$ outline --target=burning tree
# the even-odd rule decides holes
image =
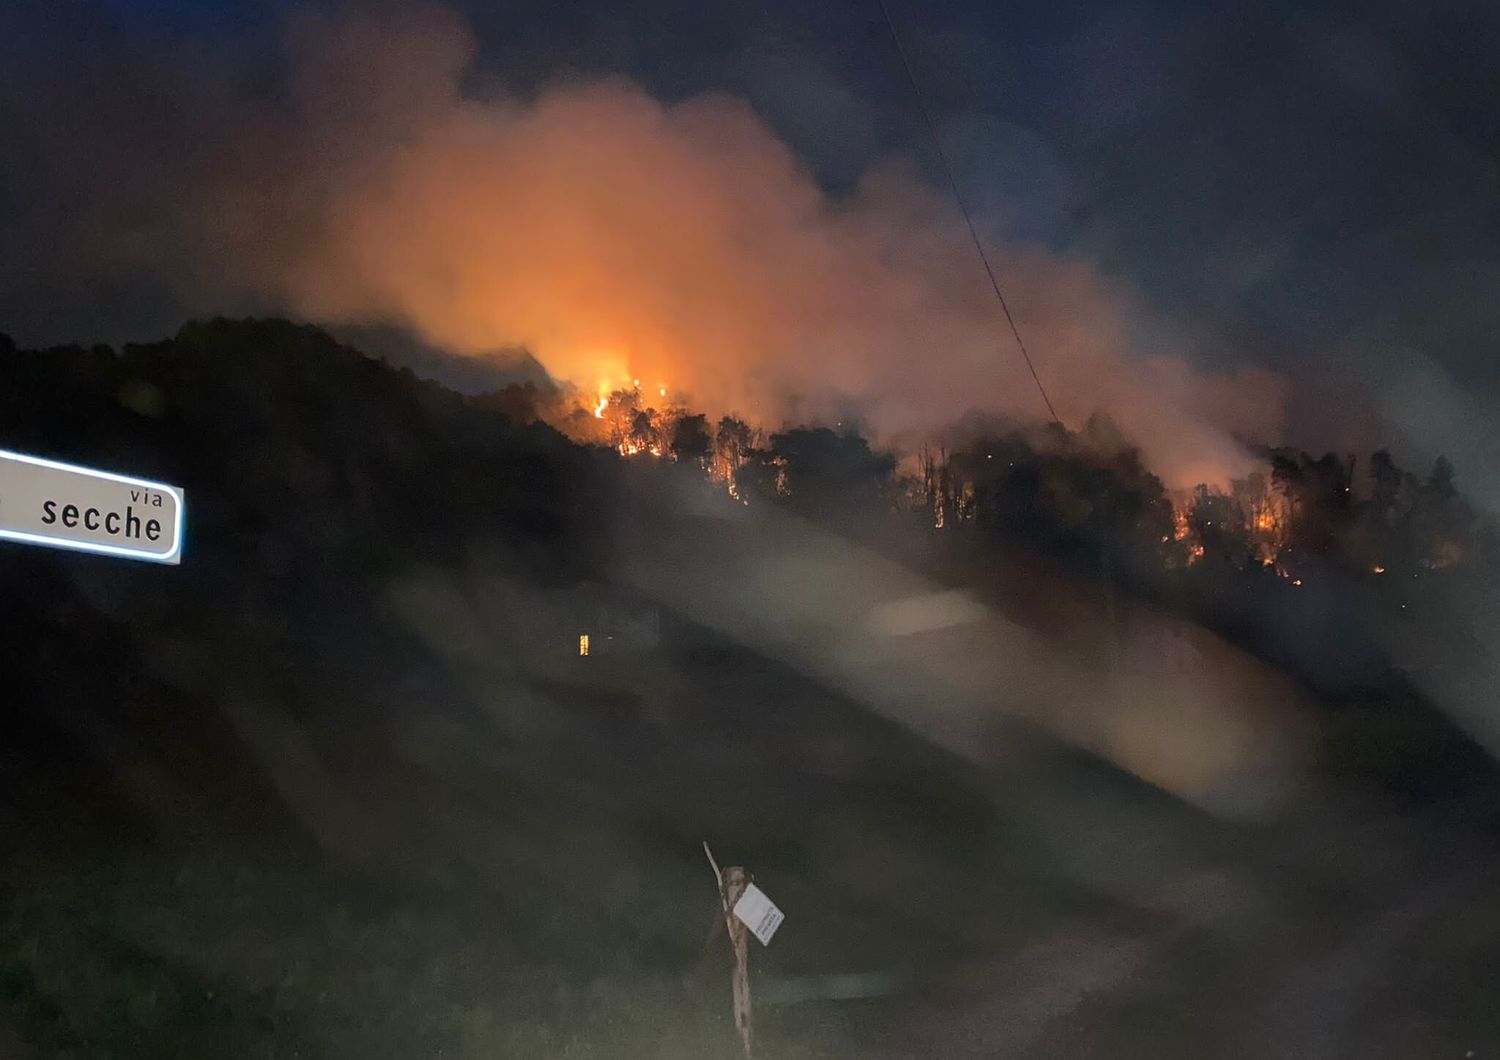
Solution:
[[[1354,458],[1341,459],[1331,452],[1316,460],[1304,452],[1277,449],[1271,457],[1272,481],[1285,499],[1289,513],[1288,544],[1283,555],[1288,559],[1315,557],[1321,560],[1335,559],[1346,552],[1345,546],[1355,521],[1356,507],[1352,490]]]
[[[739,500],[744,499],[738,483],[738,474],[754,454],[758,441],[757,433],[742,419],[726,415],[718,421],[714,439],[711,473],[713,477],[726,483],[729,494]]]
[[[1252,559],[1262,564],[1276,566],[1289,541],[1290,526],[1289,509],[1285,496],[1276,490],[1265,472],[1257,471],[1244,478],[1232,481],[1230,494],[1236,504],[1244,522]]]
[[[1173,510],[1161,482],[1142,465],[1137,451],[1092,429],[1081,434],[1054,427],[1042,432],[1013,431],[977,439],[957,449],[923,447],[908,492],[910,506],[935,530],[970,524],[1002,538],[1025,541],[1056,554],[1070,554],[1115,567],[1161,568],[1178,547],[1172,524]]]
[[[895,456],[876,450],[855,431],[797,426],[768,439],[743,419],[729,414],[711,425],[707,416],[674,404],[662,409],[646,404],[638,384],[585,398],[526,384],[472,399],[518,420],[542,418],[577,440],[609,445],[625,457],[649,457],[696,464],[745,504],[753,494],[813,513],[891,505],[919,514],[929,529],[969,526],[1118,569],[1136,565],[1142,572],[1196,566],[1201,559],[1217,570],[1268,567],[1297,584],[1310,567],[1323,564],[1364,572],[1443,570],[1456,566],[1477,547],[1479,520],[1456,489],[1452,465],[1440,458],[1425,478],[1401,470],[1387,451],[1371,454],[1363,500],[1356,492],[1355,458],[1285,449],[1264,449],[1267,468],[1231,482],[1227,491],[1206,485],[1170,496],[1120,431],[1104,417],[1095,417],[1079,432],[1057,424],[979,437],[957,448],[923,445],[898,484]]]
[[[637,409],[630,417],[628,430],[620,446],[622,455],[637,455],[643,453],[659,457],[667,451],[663,441],[664,432],[659,416],[653,408]]]
[[[1236,569],[1245,568],[1254,553],[1252,546],[1251,523],[1241,505],[1233,496],[1201,484],[1195,487],[1192,501],[1186,512],[1186,526],[1197,548],[1196,555],[1206,560]]]
[[[949,458],[945,448],[939,448],[935,457],[931,447],[924,444],[919,455],[920,492],[916,502],[931,513],[934,527],[941,530],[956,520],[955,503]]]

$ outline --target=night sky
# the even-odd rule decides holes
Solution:
[[[1494,466],[1496,433],[1484,411],[1500,393],[1495,354],[1500,353],[1500,7],[1452,3],[1319,6],[1278,2],[1007,5],[891,2],[966,192],[994,232],[1084,256],[1136,291],[1201,365],[1261,364],[1296,381],[1287,430],[1295,440],[1316,435],[1329,401],[1372,412],[1340,424],[1328,444],[1378,442],[1370,434],[1396,429],[1417,450],[1449,449],[1471,473]],[[151,268],[73,276],[54,252],[57,217],[87,206],[88,187],[121,147],[177,120],[179,79],[157,78],[166,55],[219,96],[276,89],[284,29],[304,5],[247,0],[9,4],[0,22],[0,206],[11,220],[0,240],[0,327],[26,342],[150,336],[206,308],[155,282]],[[746,99],[836,196],[878,159],[907,155],[936,186],[941,176],[876,3],[720,5],[654,0],[646,3],[457,3],[479,43],[475,90],[491,80],[522,96],[566,78],[620,72],[667,102],[717,90]]]

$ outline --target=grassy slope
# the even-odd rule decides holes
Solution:
[[[0,556],[11,701],[1,778],[9,840],[0,909],[0,990],[17,1033],[43,1053],[132,1056],[711,1055],[730,1044],[720,952],[702,961],[715,901],[698,841],[710,836],[724,858],[750,864],[796,922],[757,962],[769,977],[921,968],[983,952],[1030,931],[1070,900],[1040,874],[974,774],[858,708],[701,631],[674,626],[666,651],[637,661],[568,658],[569,629],[520,601],[548,600],[566,614],[571,582],[592,572],[618,467],[539,428],[519,429],[297,328],[211,323],[150,348],[18,354],[4,366],[3,444],[183,483],[190,502],[187,562],[171,570],[16,548]],[[766,1013],[766,1034],[795,1051],[845,1048],[844,1009],[802,1006]]]
[[[0,444],[164,478],[188,487],[188,562],[171,570],[13,547],[0,551],[0,630],[8,704],[0,750],[0,1056],[705,1057],[733,1055],[721,951],[704,952],[715,903],[698,842],[710,837],[722,859],[747,863],[790,916],[774,946],[754,955],[764,997],[797,976],[894,970],[912,989],[890,1002],[775,1005],[760,1013],[766,1055],[788,1057],[979,1055],[1260,1056],[1276,1043],[1298,1056],[1324,1027],[1375,1056],[1495,1039],[1477,969],[1499,951],[1478,912],[1497,877],[1470,800],[1416,814],[1369,780],[1368,766],[1413,734],[1382,735],[1360,708],[1336,714],[1326,787],[1286,819],[1253,829],[1213,822],[1087,760],[1031,746],[1008,772],[983,774],[764,659],[669,617],[665,649],[639,659],[571,656],[580,583],[599,575],[622,469],[542,428],[523,429],[289,325],[211,323],[150,348],[13,355],[0,364]]]

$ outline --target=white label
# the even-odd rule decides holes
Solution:
[[[768,945],[777,930],[784,919],[784,915],[768,896],[753,884],[748,884],[733,910],[734,915],[751,930],[763,945]]]
[[[174,564],[180,560],[184,503],[181,489],[173,486],[6,451],[0,450],[0,538],[29,543]]]

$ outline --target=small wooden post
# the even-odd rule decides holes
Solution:
[[[748,969],[748,928],[733,914],[733,910],[750,881],[750,875],[744,868],[737,866],[726,867],[721,871],[705,840],[704,850],[718,882],[722,909],[732,951],[732,994],[735,1025],[740,1035],[745,1056],[752,1057],[752,1032],[751,999]]]
[[[752,1057],[752,1016],[750,987],[748,969],[748,927],[731,913],[749,882],[749,875],[742,867],[728,866],[723,871],[723,897],[725,908],[729,911],[728,928],[732,951],[732,993],[735,1024],[739,1032],[746,1057]]]

